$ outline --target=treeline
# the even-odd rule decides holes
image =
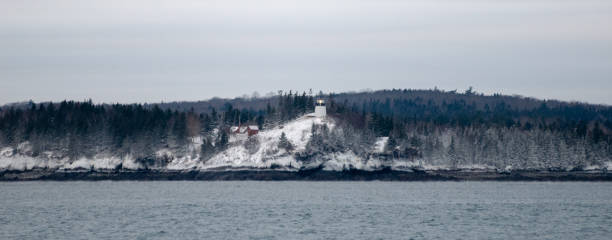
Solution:
[[[94,104],[90,101],[35,104],[30,102],[27,106],[6,106],[0,109],[0,147],[9,146],[32,156],[80,158],[92,156],[101,152],[130,155],[147,165],[164,166],[166,160],[155,155],[159,149],[169,149],[178,154],[188,154],[188,144],[195,143],[200,145],[200,158],[206,159],[228,146],[228,127],[241,124],[258,125],[260,129],[270,128],[313,111],[315,99],[321,98],[327,101],[327,112],[339,125],[332,130],[319,126],[313,127],[312,137],[305,152],[298,153],[300,159],[310,159],[322,156],[327,152],[351,151],[366,158],[371,157],[373,144],[378,137],[389,137],[383,153],[387,158],[430,159],[444,162],[448,165],[474,164],[509,161],[521,166],[530,167],[558,152],[557,160],[573,161],[579,157],[583,163],[600,162],[612,155],[612,107],[577,103],[568,103],[499,95],[487,96],[475,92],[471,89],[463,93],[434,90],[404,90],[316,95],[294,92],[281,92],[275,97],[252,99],[253,105],[245,99],[240,100],[240,108],[228,101],[220,107],[197,108],[179,111],[167,105],[113,104]],[[29,141],[28,150],[19,145]]]
[[[443,127],[473,128],[478,127],[511,128],[528,131],[532,129],[546,130],[565,133],[569,137],[586,138],[595,142],[604,141],[610,141],[610,135],[612,127],[612,107],[582,104],[561,104],[555,101],[550,107],[547,101],[540,101],[538,107],[529,108],[525,107],[520,107],[504,101],[502,95],[487,96],[477,95],[471,89],[462,94],[454,93],[446,93],[451,100],[437,100],[424,98],[420,96],[410,97],[412,93],[408,90],[393,90],[388,93],[399,97],[380,99],[374,93],[370,99],[366,97],[349,99],[343,94],[337,95],[329,94],[328,112],[340,119],[344,120],[359,128],[368,128],[380,136],[387,136],[391,135],[402,137],[405,132],[418,128],[427,128],[431,129]],[[486,99],[492,105],[479,103],[478,99]],[[440,93],[433,91],[432,97]],[[500,101],[490,101],[499,97]]]
[[[507,99],[502,96],[479,96],[470,90],[464,93],[448,93],[450,101],[437,99],[426,99],[419,96],[412,98],[410,90],[394,90],[387,93],[397,97],[380,99],[375,93],[370,99],[365,97],[348,99],[340,95],[328,94],[328,113],[339,122],[338,127],[331,131],[324,128],[314,128],[312,141],[307,145],[306,152],[301,154],[306,158],[320,156],[327,152],[340,152],[349,150],[364,159],[374,158],[387,160],[400,159],[419,162],[423,164],[453,168],[469,166],[492,166],[502,169],[508,166],[523,169],[583,169],[589,166],[603,166],[612,159],[612,107],[582,104],[567,104],[555,102],[549,105],[547,101],[540,101],[538,107],[516,106],[517,102],[489,101],[496,98]],[[371,149],[374,141],[372,136],[388,138],[382,152],[365,151],[361,149]],[[467,100],[489,98],[485,104]]]
[[[579,137],[584,137],[597,141],[606,141],[612,130],[612,107],[574,102],[565,102],[554,100],[542,100],[515,95],[511,96],[499,94],[485,95],[470,88],[463,92],[454,91],[445,91],[434,88],[429,90],[407,89],[395,89],[364,92],[331,94],[324,95],[320,94],[315,97],[328,100],[328,112],[350,122],[354,127],[372,129],[378,136],[387,136],[392,131],[401,135],[402,130],[412,126],[416,123],[439,127],[497,127],[514,128],[528,131],[532,129],[559,131]],[[255,98],[241,98],[225,100],[225,106],[229,103],[252,112],[263,113],[273,123],[293,118],[300,114],[312,111],[312,94],[279,91],[279,95],[273,97]],[[164,103],[159,106],[164,109],[186,109],[195,108],[197,112],[210,113],[214,106],[220,106],[223,101],[219,99],[213,99],[209,101]],[[304,106],[309,106],[306,111]]]
[[[21,143],[29,142],[30,149],[21,150],[34,157],[50,152],[58,157],[67,157],[74,159],[81,157],[89,157],[104,151],[120,154],[131,154],[136,158],[146,162],[154,161],[156,151],[163,148],[175,150],[180,153],[188,143],[197,137],[202,143],[202,156],[208,156],[224,148],[228,141],[228,127],[243,124],[257,125],[262,129],[285,122],[311,110],[314,97],[290,92],[278,96],[277,105],[268,104],[266,110],[236,109],[229,102],[221,109],[210,108],[208,113],[197,113],[192,110],[187,111],[165,110],[156,105],[124,104],[102,105],[94,104],[90,101],[81,102],[69,101],[41,104],[30,103],[28,107],[6,107],[0,110],[0,147],[9,146],[18,149]]]
[[[22,142],[29,142],[31,147],[28,151],[35,157],[46,152],[52,152],[57,155],[75,158],[82,156],[88,157],[102,151],[108,150],[120,153],[137,153],[143,156],[148,156],[160,146],[178,146],[183,145],[187,142],[187,138],[200,134],[201,126],[207,123],[204,118],[191,112],[165,111],[156,106],[150,109],[145,108],[141,105],[125,105],[117,104],[108,106],[92,104],[92,101],[82,102],[64,101],[57,104],[33,104],[27,109],[7,108],[0,113],[0,145],[18,148]]]

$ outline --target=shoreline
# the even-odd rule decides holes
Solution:
[[[17,171],[13,170],[0,172],[0,182],[17,181],[101,181],[105,180],[120,181],[162,181],[185,180],[214,181],[245,181],[249,180],[258,181],[612,181],[612,172],[602,171],[545,171],[527,170],[507,172],[483,171],[458,171],[448,170],[426,171],[400,171],[388,169],[373,171],[355,170],[333,171],[327,171],[320,169],[315,169],[295,171],[264,169],[234,170],[209,170],[205,171],[191,170],[170,171],[166,170],[94,170],[70,171],[42,169],[35,169],[24,171]]]

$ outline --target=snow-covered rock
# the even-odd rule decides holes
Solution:
[[[367,170],[369,171],[381,169],[384,166],[380,160],[376,159],[364,159],[351,152],[346,152],[344,153],[333,153],[328,156],[328,160],[323,163],[323,170],[334,171],[339,171],[353,169]]]

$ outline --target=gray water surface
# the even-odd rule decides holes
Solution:
[[[612,183],[600,182],[189,182],[185,181],[165,182],[104,181],[100,182],[0,182],[0,239],[612,239]]]

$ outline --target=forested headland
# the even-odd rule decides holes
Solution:
[[[396,169],[493,169],[504,171],[535,169],[553,171],[564,171],[612,168],[612,106],[572,102],[554,101],[498,94],[486,95],[470,90],[460,93],[455,91],[398,89],[350,93],[308,94],[304,92],[285,91],[273,96],[253,98],[213,99],[208,101],[149,104],[95,104],[90,101],[66,101],[50,103],[26,103],[1,106],[0,111],[0,157],[5,168],[18,169],[18,161],[29,162],[20,168],[51,167],[62,168],[80,160],[86,162],[101,158],[132,159],[131,164],[144,169],[163,169],[172,166],[185,166],[201,168],[212,162],[219,163],[222,155],[226,158],[232,158],[232,153],[244,149],[250,156],[235,156],[242,161],[235,166],[253,166],[266,168],[374,169],[390,167]],[[313,111],[315,99],[326,99],[329,122],[322,124],[312,123],[307,133],[298,138],[286,137],[284,126]],[[282,132],[283,138],[274,139],[273,145],[263,135],[237,139],[227,129],[240,124],[258,126],[262,134],[272,130]],[[119,169],[127,167],[124,159],[112,162],[111,167]],[[302,148],[296,141],[306,141]]]

